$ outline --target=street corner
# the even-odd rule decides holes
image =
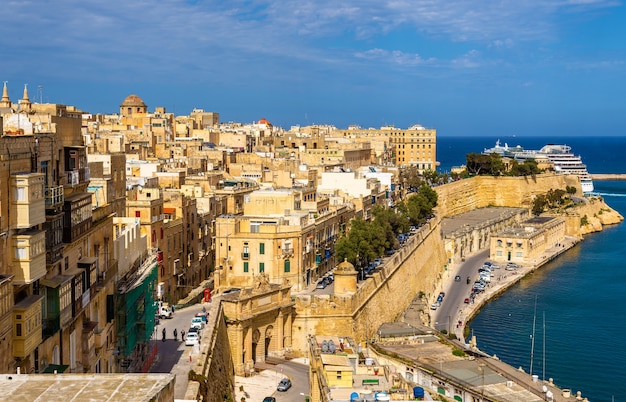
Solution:
[[[267,369],[247,377],[235,376],[235,401],[239,401],[243,398],[252,401],[262,401],[267,396],[272,396],[276,390],[277,380],[277,372],[273,370]]]

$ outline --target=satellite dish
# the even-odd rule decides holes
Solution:
[[[143,189],[144,188],[140,185],[138,185],[137,188],[140,193]]]
[[[334,353],[336,349],[333,339],[328,342],[328,348],[330,353]]]
[[[322,352],[326,353],[327,351],[328,353],[328,344],[326,340],[325,339],[322,343]]]

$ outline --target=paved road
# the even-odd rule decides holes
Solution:
[[[185,346],[184,341],[181,340],[181,330],[188,332],[190,326],[191,318],[197,313],[202,311],[203,304],[197,304],[180,310],[176,310],[172,319],[161,319],[155,330],[155,334],[156,338],[155,342],[158,348],[157,357],[149,371],[152,373],[171,373],[176,375],[175,394],[175,398],[179,399],[183,397],[187,388],[189,370],[192,368],[193,361],[199,353],[199,348],[195,347]],[[162,331],[164,327],[166,331],[166,338],[164,342],[162,339]],[[176,341],[173,336],[174,328],[178,333]],[[206,304],[207,312],[210,308],[210,304]]]
[[[439,330],[445,329],[454,332],[459,316],[460,308],[464,303],[464,299],[469,297],[474,282],[478,277],[478,270],[488,258],[490,250],[486,249],[470,256],[463,262],[452,267],[449,272],[449,276],[445,281],[443,288],[446,294],[441,305],[436,311],[432,311],[432,315],[435,328]],[[462,279],[456,283],[454,279],[457,274]],[[470,277],[470,284],[467,284],[467,277]]]

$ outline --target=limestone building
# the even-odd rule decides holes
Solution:
[[[248,375],[254,371],[254,362],[263,362],[267,356],[282,357],[291,350],[292,338],[292,324],[295,312],[294,304],[291,299],[290,286],[282,284],[271,284],[265,274],[261,273],[254,277],[254,285],[223,295],[221,301],[227,321],[232,356],[236,375]]]
[[[547,216],[535,216],[521,223],[519,226],[507,228],[493,235],[490,241],[490,258],[494,261],[502,263],[506,263],[510,262],[522,265],[533,265],[539,262],[538,259],[548,248],[554,247],[565,239],[566,224],[563,218]]]

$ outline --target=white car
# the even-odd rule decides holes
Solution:
[[[186,346],[190,346],[199,345],[199,341],[200,342],[198,334],[194,332],[190,332],[186,334],[185,344]]]
[[[193,328],[203,329],[205,325],[203,320],[202,317],[193,317],[191,321],[191,325],[189,325]]]

